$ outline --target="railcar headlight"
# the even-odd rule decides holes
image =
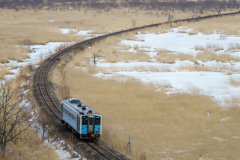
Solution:
[[[99,129],[98,131],[97,129],[96,133],[100,133]]]

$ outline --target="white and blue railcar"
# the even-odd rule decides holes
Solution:
[[[81,139],[99,139],[101,135],[102,131],[102,116],[100,115],[89,107],[82,103],[82,102],[75,98],[69,98],[71,99],[63,100],[61,102],[61,122],[68,126],[68,128],[79,135]]]

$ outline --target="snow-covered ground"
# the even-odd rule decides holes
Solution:
[[[128,63],[121,62],[113,63],[100,62],[96,65],[100,68],[104,68],[109,72],[106,74],[100,72],[94,76],[105,78],[117,78],[122,76],[129,77],[141,80],[144,83],[165,84],[169,84],[173,87],[168,89],[168,94],[179,92],[186,92],[191,93],[194,89],[194,91],[198,90],[200,94],[210,96],[219,102],[220,105],[225,106],[229,104],[225,103],[231,101],[232,98],[236,98],[240,99],[240,86],[234,86],[229,83],[231,79],[238,81],[240,78],[240,73],[229,73],[230,69],[240,70],[240,62],[232,62],[234,61],[227,62],[207,61],[205,62],[198,60],[199,65],[193,64],[195,63],[187,60],[183,61],[177,60],[172,64],[157,62],[153,59],[156,55],[158,50],[166,50],[173,51],[174,54],[182,53],[196,56],[199,51],[195,50],[195,46],[200,46],[205,48],[210,45],[222,47],[223,49],[213,53],[220,54],[227,53],[233,56],[240,57],[240,50],[230,50],[231,45],[240,45],[240,37],[234,36],[223,36],[217,33],[209,34],[205,34],[199,33],[195,35],[189,35],[188,33],[192,29],[186,29],[187,33],[180,33],[178,32],[180,28],[174,28],[172,32],[160,34],[154,34],[150,33],[144,34],[139,34],[135,36],[138,40],[122,40],[120,44],[125,45],[129,45],[132,47],[127,51],[136,52],[133,48],[135,45],[139,45],[139,50],[146,50],[148,54],[152,57],[152,62],[139,62],[135,61]],[[186,68],[196,66],[212,68],[210,71],[190,71]],[[186,69],[182,69],[184,66]]]
[[[177,53],[183,53],[187,54],[196,55],[198,51],[195,50],[195,46],[201,46],[205,47],[209,44],[215,45],[223,47],[224,50],[221,50],[215,53],[225,53],[228,49],[230,44],[240,43],[240,37],[232,36],[230,36],[226,37],[216,33],[212,34],[203,34],[199,32],[197,35],[189,35],[190,30],[188,29],[186,33],[178,33],[179,29],[181,30],[181,28],[174,28],[172,32],[165,33],[161,34],[150,34],[152,33],[144,34],[140,34],[136,35],[136,38],[140,41],[126,40],[121,41],[121,44],[130,45],[133,47],[134,45],[138,45],[140,50],[141,49],[146,50],[149,55],[153,56],[157,54],[156,50],[163,49],[176,52]],[[240,56],[240,50],[239,52],[231,53],[230,54],[238,56]],[[129,51],[134,51],[130,49]]]
[[[10,63],[5,64],[1,64],[0,62],[0,66],[7,66],[11,73],[13,73],[13,75],[5,75],[6,80],[7,79],[15,77],[16,74],[18,74],[21,67],[24,67],[31,64],[32,65],[38,64],[41,60],[43,60],[48,57],[50,56],[50,51],[53,55],[55,53],[55,49],[66,42],[50,42],[45,45],[31,45],[30,48],[31,50],[32,48],[33,52],[29,53],[28,54],[30,58],[25,59],[21,62],[20,62],[13,60],[9,60]],[[16,69],[11,69],[11,68],[15,68]]]

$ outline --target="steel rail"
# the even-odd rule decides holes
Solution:
[[[47,78],[50,70],[53,65],[60,57],[69,52],[75,49],[85,47],[83,46],[92,42],[99,41],[106,38],[107,37],[124,33],[136,30],[152,27],[161,25],[165,24],[181,22],[186,22],[194,21],[194,18],[188,18],[190,19],[185,19],[177,20],[170,22],[164,22],[143,26],[137,27],[120,31],[115,32],[113,33],[107,34],[93,38],[80,42],[64,49],[54,54],[52,58],[49,59],[51,60],[45,60],[46,64],[42,67],[39,78],[39,89],[44,101],[46,104],[58,119],[61,120],[60,110],[59,108],[54,101],[50,94],[50,92],[48,88]],[[92,144],[94,143],[89,144],[90,146],[99,152],[107,158],[110,159],[120,159],[97,143],[93,142],[97,145],[93,146]],[[213,15],[195,18],[196,22],[200,20],[205,19],[230,15],[240,14],[240,11],[237,12],[227,13],[219,15]],[[41,86],[44,85],[43,87]],[[108,153],[107,155],[105,154]]]
[[[102,155],[109,160],[121,160],[121,159],[112,153],[107,149],[102,146],[96,141],[91,141],[93,142],[88,142],[87,144],[94,149],[98,151]]]

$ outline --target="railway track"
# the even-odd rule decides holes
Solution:
[[[59,106],[57,106],[52,97],[50,94],[48,79],[48,74],[51,68],[54,64],[61,57],[65,54],[78,49],[81,49],[95,42],[110,36],[112,36],[136,30],[144,29],[144,28],[157,26],[170,23],[171,22],[163,22],[161,23],[153,24],[145,26],[138,27],[120,31],[104,35],[87,40],[78,43],[64,49],[56,53],[47,59],[42,65],[42,69],[41,69],[38,81],[38,87],[42,97],[45,103],[53,113],[60,121],[61,119]],[[97,142],[95,141],[91,141],[93,142],[86,142],[87,144],[98,152],[102,155],[107,159],[113,160],[117,159],[116,160],[120,159],[120,158],[101,145]],[[240,14],[240,11],[237,12],[229,13],[219,15],[215,15],[200,17],[195,18],[195,21],[199,21],[199,20],[217,17],[222,16],[232,15],[236,14]],[[189,22],[190,21],[194,21],[194,17],[189,19],[185,19],[172,21],[171,23],[183,22],[185,21]]]
[[[101,145],[96,141],[91,141],[93,142],[88,142],[88,145],[91,147],[96,150],[107,159],[110,160],[121,160],[120,158],[111,152],[102,145]]]

